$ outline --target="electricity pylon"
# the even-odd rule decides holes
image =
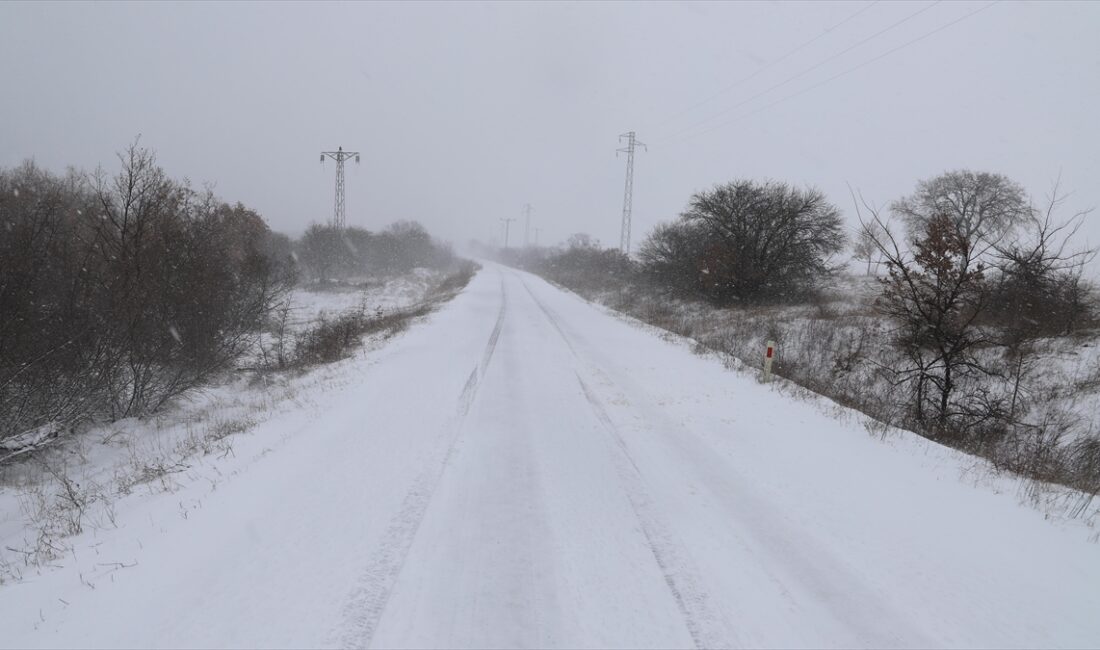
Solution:
[[[337,162],[335,193],[334,213],[332,225],[339,230],[345,228],[345,191],[344,162],[354,157],[356,163],[360,162],[360,152],[344,152],[340,146],[338,151],[321,152],[320,159],[322,164],[327,156]]]
[[[640,146],[647,151],[646,145],[636,139],[634,130],[618,136],[621,144],[623,138],[627,138],[628,143],[625,148],[618,149],[617,153],[622,152],[627,154],[627,164],[622,216],[620,243],[620,250],[625,255],[629,255],[630,249],[632,208],[633,178],[634,157],[636,146]]]

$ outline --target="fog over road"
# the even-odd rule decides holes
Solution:
[[[675,647],[1096,646],[1100,641],[1100,548],[1077,528],[1044,521],[1042,513],[963,475],[976,461],[904,433],[883,440],[867,435],[858,417],[823,400],[799,400],[656,332],[603,310],[528,274],[487,263],[462,295],[376,353],[358,359],[348,380],[312,397],[313,414],[261,424],[248,440],[281,439],[212,492],[184,519],[174,515],[180,495],[154,495],[121,502],[118,529],[77,541],[75,558],[22,584],[0,590],[0,646]],[[137,563],[88,589],[79,574],[119,557]]]

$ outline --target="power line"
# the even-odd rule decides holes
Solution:
[[[880,60],[898,51],[932,36],[997,4],[1001,0],[993,0],[992,2],[938,27],[877,56],[804,89],[781,98],[769,104],[739,116],[735,118],[712,126],[696,133],[686,136],[684,140],[694,138],[720,129],[769,109],[783,102],[800,96]]]
[[[874,0],[837,23],[824,29],[821,33],[761,67],[752,73],[724,87],[706,98],[671,116],[652,126],[658,127],[675,120],[708,103],[729,91],[753,79],[767,70],[781,63],[857,17],[879,3],[881,0]]]
[[[636,135],[633,130],[619,136],[620,144],[624,136],[628,141],[627,147],[616,150],[627,154],[627,165],[622,216],[620,242],[620,251],[625,255],[629,255],[630,247],[632,208],[633,177],[634,157],[636,146],[640,146],[647,150],[646,145],[636,140]]]
[[[360,158],[359,152],[344,152],[340,146],[337,151],[320,152],[320,160],[322,164],[327,156],[337,162],[336,175],[333,227],[341,230],[346,226],[345,211],[345,195],[344,162],[354,157],[355,162],[359,164]]]
[[[930,4],[878,31],[837,53],[738,103],[724,109],[687,127],[686,127],[659,141],[664,142],[674,139],[761,97],[829,63],[897,27],[940,4],[944,0],[936,0]]]
[[[525,219],[525,227],[524,246],[526,247],[530,245],[530,232],[531,228],[530,223],[531,214],[533,207],[528,203],[524,205]]]
[[[516,218],[501,218],[500,221],[504,223],[505,229],[504,248],[507,249],[508,247],[510,224],[511,222],[516,221]]]

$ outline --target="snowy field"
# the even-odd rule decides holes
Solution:
[[[379,309],[390,310],[407,306],[421,300],[432,285],[440,280],[440,273],[424,268],[417,268],[408,274],[394,277],[384,281],[361,279],[334,285],[319,285],[314,287],[296,288],[290,297],[293,329],[299,329],[315,321],[322,314],[334,315],[364,305],[370,310]]]
[[[18,553],[6,554],[8,578],[0,590],[0,645],[7,647],[1096,647],[1100,642],[1100,545],[1094,518],[1062,519],[1021,503],[1021,481],[992,473],[981,461],[899,430],[869,437],[864,416],[778,382],[762,386],[751,371],[727,368],[716,356],[694,354],[689,343],[593,305],[528,274],[487,264],[460,296],[386,345],[273,387],[212,391],[189,407],[232,422],[242,409],[255,417],[246,434],[230,432],[210,454],[199,454],[111,503],[92,502],[83,531],[59,541],[63,549],[40,567],[23,567]],[[35,497],[10,485],[2,490],[3,544],[19,546],[24,506]],[[110,449],[125,432],[116,435],[91,444]],[[259,410],[244,395],[264,395]]]

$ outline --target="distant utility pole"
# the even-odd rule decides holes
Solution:
[[[337,162],[334,213],[332,225],[338,229],[344,229],[346,224],[345,213],[345,197],[344,162],[354,157],[356,164],[360,162],[360,152],[344,152],[340,146],[338,151],[321,152],[320,159],[322,164],[327,156]]]
[[[525,229],[524,246],[526,247],[530,245],[530,223],[531,213],[533,209],[531,205],[528,203],[524,205],[525,217]]]
[[[627,154],[627,164],[622,216],[620,247],[621,252],[625,255],[629,255],[630,250],[633,180],[634,157],[636,146],[640,146],[647,151],[646,145],[636,139],[634,130],[618,136],[621,144],[623,138],[627,138],[628,143],[626,147],[616,150]]]
[[[539,234],[541,230],[541,228],[537,227],[534,228],[535,234],[535,240],[534,244],[537,248],[539,244]]]
[[[509,234],[510,223],[516,220],[515,218],[501,218],[501,220],[505,226],[505,231],[504,248],[507,249],[508,248]]]

